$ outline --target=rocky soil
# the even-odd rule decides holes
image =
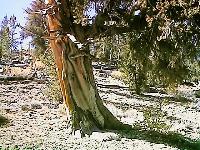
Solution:
[[[70,134],[71,130],[63,108],[63,105],[55,102],[50,101],[48,97],[43,94],[46,89],[46,84],[32,81],[33,82],[19,83],[15,82],[4,84],[0,83],[0,114],[10,119],[10,123],[0,128],[0,148],[10,148],[31,149],[77,149],[86,150],[99,149],[104,150],[108,149],[113,150],[128,149],[133,150],[175,150],[178,148],[174,148],[167,145],[151,143],[143,140],[133,139],[129,139],[112,132],[94,132],[90,137],[88,136],[81,138],[79,131],[76,131],[75,135]],[[152,119],[156,113],[160,114],[165,113],[165,115],[159,115],[161,120],[164,120],[167,126],[166,130],[172,131],[176,131],[188,137],[195,139],[200,139],[200,115],[199,100],[194,95],[194,90],[196,90],[200,87],[182,87],[178,90],[182,96],[186,96],[190,102],[183,103],[180,96],[174,100],[172,95],[153,93],[147,93],[143,96],[131,95],[127,88],[121,81],[114,79],[109,75],[105,77],[105,74],[97,74],[96,78],[101,97],[105,104],[113,114],[119,118],[122,122],[131,124],[147,126],[147,114],[151,114]],[[160,109],[160,112],[152,112],[150,108],[154,108],[153,110]],[[158,124],[154,126],[158,128]]]

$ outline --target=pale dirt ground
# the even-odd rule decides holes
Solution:
[[[26,67],[25,69],[17,67],[11,67],[10,69],[10,73],[11,75],[20,76],[26,76],[31,75],[32,71],[32,68],[30,67]]]
[[[43,94],[46,89],[46,85],[33,82],[24,84],[17,83],[9,84],[0,84],[0,113],[10,119],[10,124],[0,129],[0,147],[10,148],[14,147],[36,149],[78,149],[85,150],[89,149],[91,150],[95,149],[106,150],[121,150],[125,149],[136,150],[175,150],[178,148],[173,148],[167,145],[151,143],[143,140],[122,138],[117,133],[108,132],[102,133],[98,132],[94,132],[90,137],[88,136],[81,138],[79,131],[77,131],[74,136],[70,134],[71,130],[67,125],[68,121],[61,104],[50,101],[48,97]],[[152,107],[156,106],[158,102],[153,100],[155,98],[139,97],[135,95],[131,95],[127,89],[110,89],[106,87],[99,88],[100,94],[106,105],[113,114],[119,118],[122,122],[132,124],[137,123],[141,123],[144,121],[143,108]],[[192,93],[193,89],[184,87],[189,89],[184,93],[194,102],[184,105],[178,102],[170,103],[167,104],[162,107],[162,111],[166,111],[168,117],[174,117],[174,120],[165,121],[172,125],[169,130],[181,133],[188,137],[195,139],[200,139],[200,110],[198,106],[198,99],[195,98]],[[103,77],[97,74],[96,78],[98,84],[107,85],[114,85],[125,86],[123,83],[110,77]],[[198,87],[194,88],[198,90]]]

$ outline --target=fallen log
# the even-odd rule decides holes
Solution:
[[[32,80],[35,78],[31,76],[0,76],[0,81],[5,81],[3,82],[12,81],[19,81],[28,80]]]
[[[47,78],[43,79],[40,79],[35,76],[34,75],[33,73],[32,75],[24,76],[15,76],[1,75],[0,78],[0,84],[10,84],[17,83],[26,84],[32,82],[37,82],[39,84],[44,84],[48,82],[48,79]]]

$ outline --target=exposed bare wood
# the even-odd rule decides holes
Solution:
[[[71,21],[68,17],[63,23],[64,18],[62,18],[64,12],[70,14],[69,10],[63,10],[64,8],[68,9],[67,1],[61,1],[62,5],[62,8],[57,8],[55,0],[49,0],[48,5],[56,6],[54,9],[54,14],[51,12],[49,12],[47,18],[48,18],[50,38],[50,45],[53,51],[55,57],[55,61],[57,65],[58,77],[60,81],[62,92],[63,97],[64,101],[72,116],[72,124],[74,129],[80,129],[84,133],[90,134],[92,129],[96,128],[103,129],[119,129],[131,127],[127,125],[124,125],[117,119],[112,115],[104,105],[98,94],[95,83],[92,69],[91,60],[87,55],[83,55],[81,51],[77,47],[69,38],[65,33],[66,32],[65,27],[68,28],[67,24],[71,25]],[[83,42],[84,37],[84,33],[81,28],[80,29],[73,28],[76,38]]]

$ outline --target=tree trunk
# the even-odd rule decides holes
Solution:
[[[53,51],[55,57],[55,61],[57,65],[58,79],[59,77],[63,98],[65,103],[67,107],[72,118],[72,126],[73,130],[81,129],[83,134],[91,134],[92,129],[112,129],[116,130],[121,129],[126,129],[130,127],[129,125],[125,125],[120,122],[117,118],[113,116],[110,112],[103,104],[102,100],[101,100],[96,87],[92,69],[91,60],[89,56],[81,52],[78,48],[70,39],[66,34],[60,34],[64,32],[63,27],[67,25],[63,25],[60,19],[60,13],[55,7],[54,14],[48,12],[48,20],[50,36],[50,45]],[[49,0],[48,5],[55,6],[56,4],[55,0]]]

